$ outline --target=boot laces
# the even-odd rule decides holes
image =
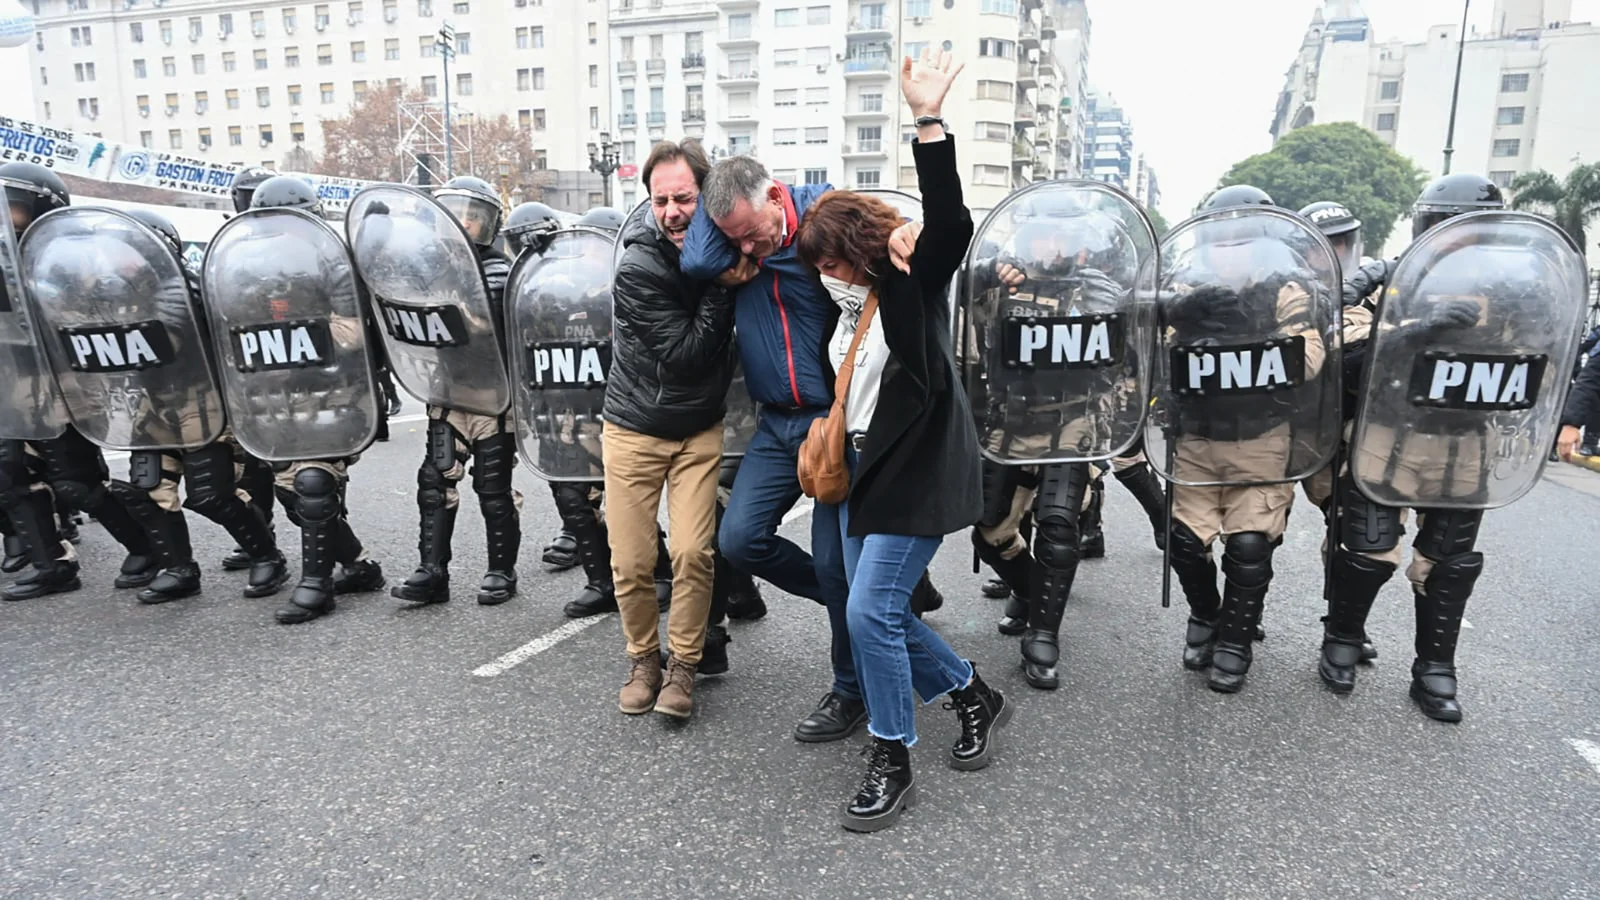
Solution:
[[[952,693],[949,700],[943,704],[943,709],[955,711],[961,724],[964,739],[969,741],[975,739],[981,731],[984,707],[976,691],[965,691],[960,694]]]
[[[860,754],[867,758],[867,767],[861,782],[859,793],[876,795],[884,793],[887,789],[887,779],[891,763],[888,742],[875,739],[871,744],[861,749]]]
[[[650,668],[659,665],[659,659],[646,655],[632,659],[628,683],[641,680],[648,680],[650,673]]]

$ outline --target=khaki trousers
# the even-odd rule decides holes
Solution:
[[[672,558],[673,592],[668,624],[668,646],[676,660],[697,665],[702,656],[714,574],[713,547],[716,528],[716,505],[723,439],[722,423],[684,440],[661,439],[633,432],[606,421],[602,432],[606,515],[616,596],[630,657],[659,653],[659,613],[653,578],[657,555],[658,513],[663,486],[667,491],[669,552]]]

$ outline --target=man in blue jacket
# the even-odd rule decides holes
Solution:
[[[867,719],[854,668],[845,618],[847,593],[837,507],[818,503],[812,511],[811,554],[776,533],[784,515],[801,496],[796,472],[798,451],[813,420],[826,415],[833,399],[834,374],[825,352],[839,313],[815,272],[798,257],[793,242],[801,217],[831,185],[789,186],[773,180],[765,168],[752,157],[737,156],[719,162],[705,179],[700,203],[685,240],[679,264],[686,275],[706,282],[735,267],[752,276],[735,290],[735,322],[748,393],[761,406],[756,432],[743,459],[717,538],[723,554],[735,567],[767,580],[784,591],[820,602],[829,610],[833,685],[816,709],[795,727],[797,741],[824,742],[846,738]]]

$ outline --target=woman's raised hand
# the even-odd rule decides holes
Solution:
[[[925,116],[940,117],[943,102],[955,78],[964,69],[964,64],[955,62],[953,55],[941,49],[925,49],[919,61],[908,56],[904,57],[901,69],[901,91],[914,116],[921,117]]]

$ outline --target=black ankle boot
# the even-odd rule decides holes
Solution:
[[[919,619],[927,612],[935,611],[941,608],[944,602],[943,596],[932,583],[928,574],[925,570],[918,583],[913,590],[909,602],[912,613]]]
[[[0,601],[25,601],[50,595],[78,590],[81,586],[78,563],[74,560],[63,559],[54,561],[43,567],[37,567],[0,592]]]
[[[1030,599],[1034,594],[1038,575],[1034,574],[1037,565],[1031,552],[1025,548],[1009,559],[1003,556],[1001,550],[985,543],[975,528],[972,537],[977,557],[998,576],[997,581],[1005,586],[1007,603],[997,627],[1000,634],[1008,636],[1020,635],[1025,631]]]
[[[1000,634],[1007,636],[1017,636],[1023,634],[1026,630],[1027,615],[1030,604],[1028,599],[1016,593],[1012,593],[1007,601],[1003,614],[997,624],[997,629]]]
[[[18,535],[5,535],[4,540],[4,559],[0,563],[0,573],[10,574],[18,572],[27,566],[29,561],[26,541]]]
[[[1352,693],[1356,680],[1356,666],[1364,659],[1365,621],[1379,591],[1396,570],[1393,564],[1368,558],[1339,548],[1331,561],[1328,606],[1322,650],[1318,665],[1318,675],[1330,690],[1339,694]]]
[[[518,575],[513,571],[504,571],[492,570],[487,572],[480,583],[477,598],[478,605],[490,606],[503,604],[516,595],[518,587]]]
[[[448,567],[452,557],[452,539],[458,508],[440,506],[422,510],[419,533],[419,554],[422,561],[418,568],[399,585],[390,590],[392,598],[423,605],[446,603],[450,601],[449,572]]]
[[[374,592],[383,589],[386,583],[381,566],[377,561],[368,559],[344,565],[342,573],[334,579],[334,594],[339,595]]]
[[[288,625],[307,623],[332,612],[336,609],[334,580],[327,577],[303,577],[294,589],[287,605],[276,612],[275,619],[279,624]]]
[[[868,761],[866,771],[858,788],[841,813],[840,824],[848,830],[865,833],[883,830],[895,824],[904,810],[915,804],[915,787],[909,760],[909,748],[900,740],[891,741],[875,738],[864,751]]]
[[[1438,721],[1454,723],[1462,721],[1463,711],[1457,699],[1457,678],[1454,658],[1465,607],[1483,567],[1482,553],[1468,552],[1436,563],[1424,583],[1423,591],[1414,594],[1416,623],[1415,660],[1413,664],[1410,695],[1425,715]]]
[[[196,595],[201,590],[201,574],[197,564],[191,561],[167,567],[143,590],[137,596],[140,603],[147,605],[156,605]]]
[[[569,570],[579,565],[579,560],[576,537],[568,530],[564,529],[543,549],[542,562],[550,572],[560,572]]]
[[[222,568],[226,571],[243,571],[251,568],[253,564],[251,557],[245,550],[236,546],[222,561]]]
[[[1217,620],[1214,615],[1210,620],[1203,619],[1191,614],[1188,619],[1185,637],[1185,647],[1183,655],[1183,666],[1190,670],[1204,670],[1211,667],[1217,638]]]
[[[727,603],[727,618],[743,621],[756,621],[767,615],[767,608],[759,588],[752,577],[734,568],[731,573],[732,583],[729,591]]]
[[[450,599],[449,575],[447,569],[422,564],[403,583],[392,588],[390,594],[396,599],[424,605],[447,603]]]
[[[1271,561],[1273,546],[1263,533],[1246,532],[1228,536],[1222,564],[1225,587],[1208,685],[1211,690],[1222,693],[1235,693],[1242,689],[1253,660],[1254,635],[1260,622],[1265,598],[1272,575]]]
[[[608,581],[602,584],[590,584],[585,586],[578,597],[564,606],[563,613],[570,618],[584,618],[618,611],[614,586]]]
[[[1462,720],[1463,713],[1456,696],[1457,684],[1454,666],[1441,663],[1419,660],[1414,661],[1412,668],[1412,680],[1409,693],[1426,717],[1439,721],[1457,723]]]
[[[697,669],[697,674],[705,676],[725,674],[729,669],[727,646],[732,641],[725,627],[720,625],[713,625],[708,627],[703,647],[702,657]]]
[[[1030,686],[1043,690],[1055,690],[1059,685],[1059,676],[1056,668],[1059,661],[1059,632],[1068,596],[1075,576],[1076,560],[1071,560],[1068,567],[1052,570],[1039,566],[1040,579],[1035,601],[1030,606],[1027,625],[1022,637],[1021,647],[1024,675]]]
[[[141,588],[149,585],[159,574],[160,566],[157,560],[152,556],[133,554],[128,554],[121,565],[118,575],[114,581],[114,587],[121,589]]]
[[[290,580],[290,572],[285,558],[281,553],[274,550],[272,555],[252,561],[248,583],[242,594],[248,598],[259,598],[275,594]]]
[[[1013,709],[1001,692],[987,685],[979,675],[974,664],[972,679],[966,687],[951,692],[943,708],[955,710],[963,731],[951,748],[950,767],[960,770],[969,771],[985,768],[991,761],[994,748],[995,731],[1009,723]]]
[[[1010,587],[1003,579],[995,578],[985,582],[981,589],[981,594],[984,598],[996,600],[1009,598],[1012,592]]]

